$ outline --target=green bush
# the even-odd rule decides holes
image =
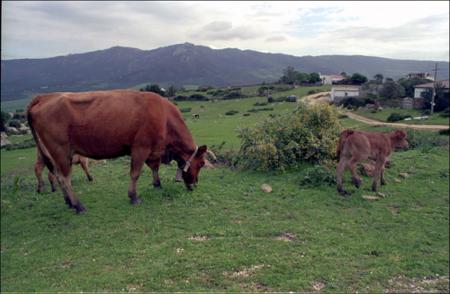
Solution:
[[[430,149],[434,147],[441,146],[449,146],[449,138],[446,136],[444,137],[442,136],[446,130],[448,134],[448,129],[443,131],[442,129],[443,133],[439,132],[422,132],[411,130],[407,130],[407,139],[409,143],[409,149],[418,149],[425,150]]]
[[[329,168],[324,166],[318,165],[315,166],[307,169],[302,179],[301,177],[300,184],[302,186],[311,186],[316,187],[321,186],[325,184],[330,186],[336,184],[335,172]]]
[[[13,119],[9,121],[9,126],[12,127],[16,128],[20,128],[21,126],[20,122],[17,120]]]
[[[236,110],[230,110],[226,112],[225,111],[225,115],[234,115],[240,112]]]
[[[205,96],[201,94],[193,94],[189,96],[189,100],[201,101],[205,101],[208,100],[208,97]]]
[[[254,106],[265,106],[269,103],[265,102],[257,102],[252,105]]]
[[[238,130],[238,135],[241,140],[241,145],[238,156],[238,161],[242,167],[264,171],[269,170],[284,170],[298,166],[301,162],[322,163],[331,161],[334,157],[340,129],[340,125],[335,111],[328,105],[316,104],[318,105],[309,105],[301,103],[293,113],[268,118],[260,122],[254,127],[243,128]]]
[[[349,98],[342,99],[339,103],[339,105],[341,105],[349,109],[354,109],[360,107],[364,107],[366,104],[365,99],[361,99],[353,97],[349,97]]]
[[[22,142],[16,144],[8,145],[1,147],[4,148],[6,150],[10,150],[23,149],[33,147],[37,146],[36,145],[34,139],[29,139]]]
[[[406,118],[411,118],[411,115],[407,114],[391,113],[387,119],[388,122],[394,122],[398,121],[403,120]]]
[[[188,107],[189,108],[182,108],[179,110],[183,113],[186,113],[191,112],[192,108]]]
[[[314,90],[310,90],[306,93],[309,95],[315,94],[320,92],[320,90],[318,90],[312,89]]]
[[[450,129],[442,129],[444,130],[440,130],[439,133],[441,135],[445,135],[449,136],[450,134]]]
[[[441,117],[450,117],[450,110],[448,106],[447,108],[443,110],[440,114]]]
[[[267,111],[271,111],[275,110],[271,107],[265,107],[263,108],[253,108],[248,110],[247,112],[254,112]]]

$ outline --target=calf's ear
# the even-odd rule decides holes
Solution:
[[[396,132],[395,130],[395,136],[400,139],[402,139],[406,138],[407,135],[405,131],[401,130],[397,130]]]
[[[202,154],[205,154],[207,150],[207,146],[205,145],[203,145],[199,147],[197,153],[197,155],[195,156],[200,157],[204,155]]]

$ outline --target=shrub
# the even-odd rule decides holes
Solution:
[[[265,102],[257,102],[252,105],[256,106],[265,106],[269,103]]]
[[[314,90],[310,90],[306,93],[309,95],[315,94],[321,92],[318,90],[312,89]]]
[[[267,111],[271,111],[275,110],[271,107],[265,107],[263,108],[253,108],[246,111],[248,112],[252,112]]]
[[[444,130],[440,130],[439,133],[441,135],[445,135],[449,136],[450,134],[450,129],[442,129]]]
[[[8,145],[1,147],[4,148],[5,150],[9,150],[24,149],[34,147],[36,146],[34,139],[29,139],[22,142],[16,144]]]
[[[293,95],[286,97],[285,101],[288,102],[297,102],[297,97]]]
[[[238,160],[242,167],[260,170],[264,171],[269,170],[283,170],[297,166],[302,162],[320,163],[324,162],[328,162],[334,158],[340,127],[336,112],[328,105],[316,104],[318,105],[309,105],[301,103],[293,113],[285,115],[270,117],[260,122],[254,127],[243,128],[238,130],[238,135],[241,140],[241,145],[238,156]]]
[[[250,116],[250,113],[244,113],[243,116]]]
[[[269,103],[273,103],[274,102],[274,98],[271,96],[270,95],[267,99],[268,104]]]
[[[301,178],[300,183],[301,186],[311,186],[315,187],[325,185],[323,184],[329,185],[331,186],[336,184],[335,172],[329,168],[324,166],[318,165],[315,166],[307,169],[305,174],[303,178]]]
[[[17,120],[12,119],[12,120],[9,121],[9,126],[12,127],[16,128],[20,128],[21,126],[20,122]]]
[[[192,108],[188,107],[186,108],[182,108],[179,110],[183,113],[186,113],[191,112]]]
[[[340,105],[344,106],[345,108],[352,109],[365,106],[366,104],[364,100],[353,97],[349,97],[349,98],[342,99],[339,104]]]
[[[240,112],[236,110],[230,110],[226,112],[225,111],[225,115],[234,115]]]
[[[188,97],[183,95],[178,95],[173,99],[176,101],[184,101],[188,99]]]
[[[344,114],[339,114],[338,117],[339,119],[343,119],[348,118],[348,115]]]
[[[407,139],[409,143],[409,149],[416,149],[427,150],[439,146],[448,146],[449,142],[449,138],[447,136],[445,137],[442,136],[446,131],[448,135],[448,129],[442,130],[438,133],[436,132],[422,132],[411,130],[407,130]],[[440,132],[443,131],[443,133]]]
[[[237,91],[231,91],[233,92],[229,92],[223,96],[223,99],[227,100],[228,99],[234,99],[241,98],[245,98],[246,96]]]
[[[208,100],[208,97],[205,96],[201,94],[193,94],[189,96],[189,100],[204,101]]]
[[[450,117],[450,110],[448,106],[447,108],[443,110],[440,114],[441,117]]]
[[[387,119],[388,122],[394,122],[402,120],[406,118],[411,118],[411,115],[406,114],[392,113],[391,113]]]

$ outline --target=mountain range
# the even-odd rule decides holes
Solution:
[[[60,91],[80,91],[136,87],[145,83],[157,83],[163,86],[171,84],[178,86],[192,85],[225,86],[234,86],[276,81],[281,77],[284,67],[293,66],[297,71],[308,72],[319,72],[323,74],[353,73],[358,72],[370,78],[380,72],[384,77],[399,78],[411,72],[432,72],[436,61],[403,60],[357,55],[338,55],[304,56],[300,57],[284,54],[264,53],[252,50],[228,49],[214,49],[189,43],[185,43],[149,50],[142,50],[134,48],[116,46],[108,49],[84,53],[37,59],[17,59],[1,61],[1,101],[25,98],[36,93]],[[437,66],[443,70],[438,72],[438,79],[449,79],[449,63],[440,61]]]

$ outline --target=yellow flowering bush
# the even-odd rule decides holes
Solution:
[[[253,127],[242,128],[238,130],[241,146],[238,155],[238,162],[242,167],[264,171],[271,170],[284,170],[298,166],[301,162],[320,163],[329,162],[334,158],[339,134],[341,128],[337,114],[331,106],[324,104],[309,105],[304,103],[300,103],[296,110],[289,114],[267,118]]]

